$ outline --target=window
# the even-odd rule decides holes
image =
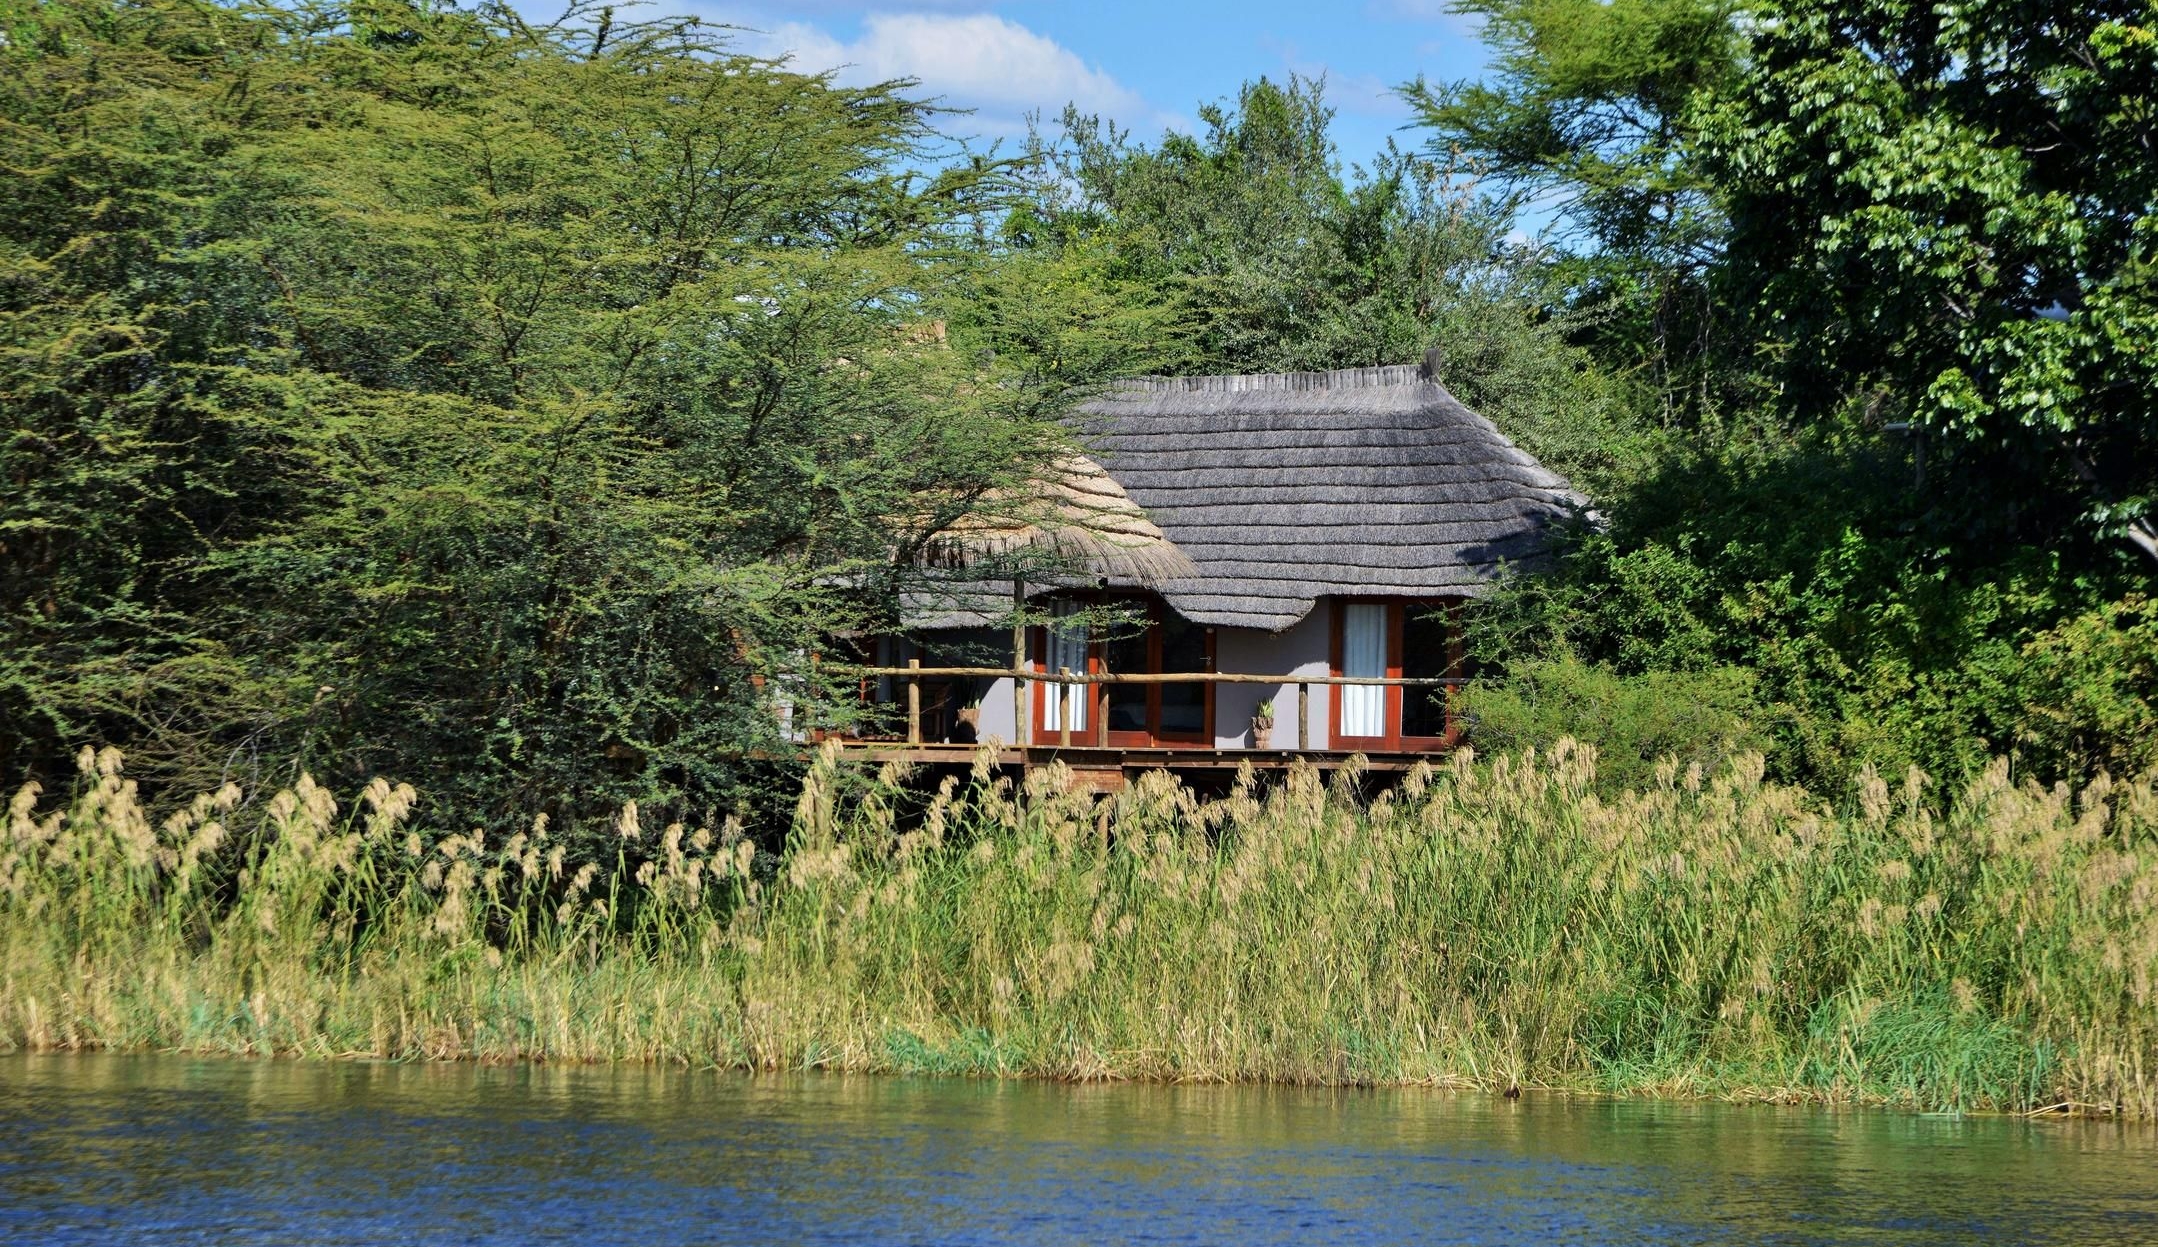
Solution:
[[[1066,598],[1051,603],[1052,624],[1036,631],[1035,651],[1042,670],[1100,674],[1202,673],[1212,670],[1212,631],[1181,618],[1157,600],[1125,601],[1121,610],[1096,610],[1097,623],[1089,632],[1085,616],[1090,607],[1117,606],[1115,599],[1084,601]],[[1070,685],[1036,684],[1036,728],[1045,742],[1062,738],[1068,717],[1073,743],[1127,747],[1211,743],[1213,696],[1209,684],[1195,683]]]
[[[1344,677],[1381,678],[1388,676],[1389,617],[1395,609],[1390,604],[1348,603],[1343,607],[1340,673]],[[1340,698],[1340,734],[1346,737],[1379,738],[1388,736],[1386,708],[1391,690],[1385,686],[1337,686]]]
[[[1442,602],[1347,600],[1338,604],[1334,618],[1333,672],[1340,677],[1443,679],[1458,673],[1450,607]],[[1453,741],[1446,687],[1431,685],[1338,685],[1333,688],[1332,738],[1336,748],[1410,752],[1447,747]]]

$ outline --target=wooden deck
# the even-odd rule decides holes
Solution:
[[[905,682],[905,739],[840,739],[842,758],[872,764],[895,762],[924,766],[971,767],[982,746],[924,741],[921,684],[925,678],[1012,678],[1015,721],[1027,722],[1026,688],[1032,685],[1077,686],[1200,684],[1254,684],[1296,688],[1293,716],[1298,743],[1296,748],[1221,748],[1194,744],[1110,745],[1106,717],[1097,705],[1089,716],[1091,727],[1053,734],[1051,740],[998,747],[992,765],[1021,771],[1060,762],[1072,769],[1076,783],[1099,792],[1120,791],[1134,774],[1156,769],[1189,776],[1232,774],[1245,764],[1262,771],[1283,771],[1301,761],[1322,771],[1335,770],[1360,757],[1366,771],[1383,774],[1407,771],[1419,761],[1445,756],[1445,748],[1400,752],[1310,748],[1311,689],[1350,686],[1455,688],[1466,682],[1458,677],[1355,677],[1293,673],[1277,674],[1206,672],[1114,674],[1040,671],[1030,666],[927,668],[912,660],[904,667],[864,667],[859,675]]]
[[[1354,758],[1362,758],[1364,769],[1376,773],[1397,773],[1444,755],[1426,752],[1376,753],[1357,751],[1184,747],[1113,747],[1048,745],[998,748],[993,753],[996,768],[1022,771],[1061,762],[1071,769],[1076,783],[1097,792],[1119,791],[1138,773],[1161,769],[1178,775],[1228,775],[1247,764],[1260,771],[1284,771],[1301,761],[1322,771],[1336,770]],[[841,759],[872,764],[895,762],[919,766],[972,767],[981,751],[981,746],[862,741],[843,744]]]

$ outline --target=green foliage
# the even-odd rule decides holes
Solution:
[[[1705,261],[1719,230],[1714,186],[1689,157],[1695,110],[1726,87],[1736,66],[1738,42],[1727,0],[1462,0],[1452,11],[1477,18],[1496,71],[1491,81],[1433,85],[1420,79],[1402,90],[1439,149],[1457,151],[1526,195],[1556,191],[1567,225],[1608,252],[1674,267]]]
[[[1699,436],[1596,498],[1605,527],[1576,537],[1548,581],[1520,578],[1477,612],[1478,646],[1507,705],[1531,704],[1550,664],[1583,663],[1624,681],[1729,668],[1750,671],[1777,773],[1825,783],[1864,762],[1966,776],[2000,751],[2047,778],[2148,767],[2150,727],[2134,546],[2158,559],[2158,539],[2141,516],[2158,450],[2150,351],[2148,137],[2155,78],[2147,5],[2100,6],[2068,15],[2034,5],[1778,2],[1738,11],[1720,3],[1511,1],[1463,6],[1486,17],[1497,70],[1487,83],[1407,88],[1434,140],[1562,212],[1567,314],[1611,313],[1578,337],[1607,368],[1647,368],[1669,413],[1697,415]],[[1663,322],[1673,291],[1692,316]]]
[[[1584,528],[1561,536],[1562,559],[1554,575],[1541,572],[1516,575],[1500,583],[1499,591],[1476,603],[1468,618],[1470,654],[1482,664],[1501,668],[1513,657],[1567,657],[1583,652],[1623,673],[1636,674],[1651,670],[1700,670],[1717,662],[1720,613],[1711,572],[1689,557],[1690,540],[1677,550],[1648,537],[1629,548],[1606,531]]]
[[[2158,600],[2135,594],[2075,616],[2033,637],[2022,649],[2018,686],[2023,698],[2022,748],[2047,773],[2090,773],[2103,770],[2117,775],[2136,775],[2158,769]]]
[[[2144,0],[2061,8],[2004,0],[1897,1],[1779,0],[1753,17],[1744,74],[1704,121],[1703,167],[1727,196],[1733,231],[1723,271],[1733,309],[1747,315],[1782,404],[1799,417],[1817,417],[1859,400],[1885,420],[1916,419],[1947,449],[1934,470],[1954,482],[1962,513],[1991,540],[2053,542],[2070,533],[2124,536],[2158,566],[2158,533],[2147,513],[2158,484],[2158,363],[2148,345],[2158,331],[2158,232],[2149,213],[2158,193],[2149,140],[2158,110],[2158,25]]]
[[[0,759],[51,771],[85,738],[126,739],[152,782],[209,784],[268,755],[343,774],[402,769],[463,817],[638,798],[706,808],[740,796],[743,751],[776,741],[770,680],[815,703],[804,660],[817,636],[875,619],[937,530],[1063,451],[1055,415],[1066,394],[1116,366],[1122,319],[1070,298],[1070,277],[1023,310],[975,312],[967,326],[992,352],[949,350],[939,314],[991,280],[975,226],[1010,193],[1006,165],[945,158],[932,111],[896,83],[853,89],[737,54],[690,22],[529,25],[506,8],[273,6],[70,0],[10,11],[0,70],[0,141],[17,210],[0,223],[0,372],[9,423],[0,451]]]
[[[1565,302],[1580,320],[1579,339],[1593,345],[1607,362],[1645,380],[1665,420],[1710,414],[1727,399],[1729,362],[1707,281],[1725,235],[1721,188],[1692,158],[1699,113],[1728,90],[1737,71],[1740,42],[1729,0],[1459,0],[1452,11],[1479,19],[1494,68],[1488,81],[1433,84],[1421,78],[1400,88],[1420,123],[1431,130],[1430,151],[1507,186],[1516,208],[1532,205],[1555,212],[1558,237],[1570,245],[1554,264]]]
[[[781,701],[834,722],[848,701],[811,660],[819,636],[882,625],[939,531],[1003,497],[1068,448],[1057,415],[1092,384],[1131,372],[1327,368],[1410,361],[1437,344],[1447,385],[1596,500],[1598,522],[1473,612],[1487,734],[1527,743],[1593,730],[1630,775],[1663,750],[1708,761],[1760,742],[1776,775],[1832,784],[1863,763],[1966,776],[2000,753],[2046,779],[2153,766],[2153,632],[2145,567],[2158,447],[2148,152],[2158,59],[2147,7],[1789,0],[1745,13],[1701,0],[1471,0],[1497,55],[1490,82],[1406,88],[1435,141],[1343,170],[1318,84],[1259,80],[1152,144],[1072,111],[1016,161],[957,152],[907,82],[855,88],[748,57],[689,21],[528,23],[504,7],[0,0],[0,167],[13,202],[0,239],[0,766],[57,776],[83,741],[121,740],[149,785],[205,788],[270,767],[411,774],[460,821],[544,810],[568,822],[632,799],[694,818],[758,795]],[[1563,214],[1555,248],[1510,244],[1513,213],[1532,198]]]
[[[1824,786],[1864,764],[1965,777],[2001,751],[2048,779],[2141,769],[2153,721],[2142,693],[2148,638],[2131,603],[2104,605],[2124,584],[2081,574],[2058,552],[1970,558],[1911,505],[1915,481],[1899,447],[1876,439],[1812,435],[1775,442],[1759,435],[1717,452],[1678,457],[1609,505],[1604,527],[1572,534],[1552,568],[1512,578],[1468,613],[1470,649],[1487,673],[1485,697],[1508,708],[1501,721],[1534,725],[1517,740],[1544,741],[1569,730],[1631,756],[1625,745],[1572,725],[1548,691],[1552,673],[1584,664],[1625,688],[1730,668],[1751,673],[1753,708],[1729,702],[1734,714],[1758,730],[1776,774]],[[1713,753],[1725,728],[1706,720],[1698,748]],[[1528,713],[1548,704],[1556,717]]]
[[[1075,258],[1160,319],[1145,366],[1159,371],[1236,372],[1315,370],[1410,362],[1439,347],[1446,384],[1555,469],[1592,488],[1624,478],[1647,458],[1650,439],[1630,413],[1631,395],[1566,338],[1576,326],[1557,309],[1553,276],[1535,253],[1509,244],[1505,210],[1437,163],[1390,149],[1343,175],[1321,84],[1294,77],[1285,86],[1263,79],[1245,84],[1234,103],[1202,106],[1200,135],[1168,134],[1151,147],[1095,117],[1067,110],[1055,139],[1034,135],[1029,199],[1004,223],[1005,238],[1023,254]]]
[[[1772,743],[1769,732],[1758,724],[1767,714],[1754,695],[1755,673],[1745,668],[1717,667],[1704,670],[1650,670],[1627,676],[1608,666],[1587,665],[1574,658],[1517,662],[1504,681],[1471,687],[1461,704],[1472,718],[1471,744],[1486,752],[1546,751],[1565,738],[1597,742],[1599,783],[1612,791],[1648,784],[1664,759],[1712,773],[1739,754],[1759,754]]]

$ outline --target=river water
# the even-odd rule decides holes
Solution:
[[[0,1056],[0,1244],[1036,1243],[2158,1244],[2158,1133],[2133,1125],[1717,1105],[1496,1097],[1438,1092],[1064,1085],[834,1077],[760,1077],[638,1068],[497,1068],[142,1057]]]

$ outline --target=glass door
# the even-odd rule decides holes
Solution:
[[[1050,674],[1066,672],[1076,675],[1089,673],[1089,634],[1082,606],[1072,600],[1060,599],[1052,603],[1052,621],[1044,631],[1044,672]],[[1044,683],[1042,687],[1042,726],[1045,731],[1060,733],[1068,726],[1075,738],[1088,727],[1089,685]]]
[[[1210,742],[1210,688],[1203,682],[1182,683],[1108,684],[1101,685],[1103,719],[1110,745],[1130,748]],[[1099,670],[1106,674],[1204,673],[1212,669],[1209,630],[1184,619],[1158,601],[1149,602],[1141,618],[1106,625],[1097,642]]]
[[[1150,743],[1150,687],[1145,685],[1108,683],[1100,686],[1110,744],[1120,746],[1143,746]],[[1121,621],[1108,627],[1100,646],[1103,673],[1108,674],[1135,674],[1151,671],[1152,627],[1147,621]]]
[[[1041,671],[1116,675],[1203,674],[1213,670],[1211,630],[1181,618],[1159,601],[1061,600],[1051,602],[1049,623],[1035,635]],[[1210,684],[1195,681],[1187,683],[1110,683],[1068,687],[1042,682],[1036,697],[1037,730],[1045,742],[1060,740],[1068,721],[1074,745],[1105,743],[1113,747],[1145,748],[1161,744],[1211,744],[1213,696]]]
[[[1443,678],[1454,675],[1456,655],[1448,608],[1434,604],[1412,603],[1405,605],[1400,662],[1401,674],[1407,678]],[[1445,745],[1451,725],[1449,693],[1444,686],[1405,686],[1401,690],[1401,735],[1404,749]]]
[[[1157,739],[1182,743],[1211,742],[1210,705],[1212,684],[1197,681],[1156,685],[1156,720],[1153,731]],[[1160,673],[1202,673],[1212,670],[1206,628],[1184,619],[1171,610],[1162,610],[1155,631],[1158,651],[1154,669]]]
[[[1342,605],[1340,674],[1346,677],[1385,678],[1388,674],[1389,605],[1382,603],[1351,603]],[[1340,736],[1352,738],[1382,738],[1387,736],[1387,687],[1375,685],[1337,685]]]

